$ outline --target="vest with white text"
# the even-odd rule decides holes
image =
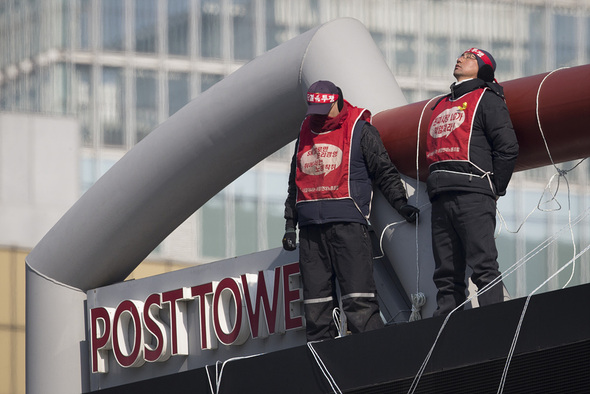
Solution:
[[[435,163],[445,161],[470,161],[470,152],[469,150],[474,117],[478,106],[483,95],[486,89],[478,89],[453,100],[449,96],[444,99],[437,105],[432,114],[427,137],[426,158],[429,166]]]
[[[298,188],[297,197],[297,202],[307,202],[321,200],[331,200],[352,198],[350,188],[350,174],[352,137],[357,121],[361,119],[370,120],[370,113],[365,109],[349,106],[348,115],[339,128],[328,132],[318,133],[311,130],[309,117],[304,120],[300,134],[297,156],[297,162],[296,183]]]

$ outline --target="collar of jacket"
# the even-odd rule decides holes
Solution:
[[[476,78],[460,83],[461,84],[454,83],[450,86],[451,92],[451,99],[453,100],[458,98],[467,93],[479,88],[483,88],[487,86],[484,81],[478,78]]]
[[[460,84],[453,83],[450,87],[451,91],[450,95],[453,100],[458,98],[467,93],[479,88],[488,88],[500,97],[504,99],[503,87],[497,83],[490,82],[486,82],[478,78],[474,78],[474,79],[466,81]]]

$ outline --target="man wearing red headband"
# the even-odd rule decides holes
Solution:
[[[368,230],[373,184],[378,186],[391,205],[410,223],[414,223],[420,210],[407,204],[406,192],[397,170],[390,160],[377,130],[370,123],[371,114],[368,110],[356,107],[344,100],[340,89],[330,81],[318,81],[310,86],[307,93],[308,111],[302,124],[291,166],[287,199],[285,203],[286,232],[283,238],[283,248],[290,251],[296,249],[296,225],[300,233],[299,260],[303,286],[307,341],[335,338],[339,333],[333,319],[333,311],[339,305],[336,295],[336,278],[340,288],[340,298],[350,332],[357,333],[383,327],[376,295],[376,288],[373,277],[372,246]]]
[[[494,237],[496,222],[496,200],[504,194],[513,172],[518,153],[518,145],[504,97],[503,89],[494,78],[496,63],[489,52],[474,47],[464,52],[457,60],[453,74],[457,82],[451,85],[451,93],[440,99],[434,107],[430,122],[426,153],[430,174],[427,180],[427,187],[432,206],[432,243],[435,262],[434,281],[438,289],[435,316],[448,314],[463,303],[466,299],[466,265],[474,271],[470,277],[480,292],[478,299],[481,306],[503,301],[503,285],[501,280]],[[481,292],[492,280],[496,284]]]

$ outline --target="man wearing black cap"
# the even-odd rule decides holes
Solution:
[[[343,308],[350,331],[356,333],[384,327],[379,311],[373,274],[371,241],[367,229],[371,205],[373,184],[379,187],[389,202],[409,222],[414,223],[419,210],[407,204],[406,193],[397,170],[390,160],[376,128],[370,124],[370,111],[352,105],[343,99],[341,90],[330,81],[317,81],[310,86],[307,93],[308,111],[302,124],[291,166],[287,199],[285,203],[286,232],[283,241],[284,250],[296,250],[296,225],[300,230],[300,268],[303,284],[307,341],[335,338],[338,334],[332,312],[338,305],[335,282],[338,278]]]
[[[496,200],[504,194],[513,172],[518,153],[518,145],[504,97],[503,89],[494,79],[496,63],[489,52],[474,47],[464,52],[457,60],[453,74],[458,81],[451,85],[451,93],[439,100],[433,109],[427,140],[426,154],[430,172],[427,182],[427,187],[432,206],[432,243],[435,262],[434,281],[438,289],[435,316],[448,314],[466,300],[465,270],[468,265],[473,271],[471,278],[479,290],[500,276],[494,234],[496,223]],[[499,278],[496,284],[477,297],[481,306],[503,301],[503,284]]]

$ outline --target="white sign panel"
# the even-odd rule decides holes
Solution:
[[[236,357],[248,356],[305,344],[303,301],[297,252],[284,252],[281,248],[185,269],[144,279],[125,282],[89,291],[87,310],[87,341],[90,357],[89,369],[91,386],[93,390],[202,367]]]

